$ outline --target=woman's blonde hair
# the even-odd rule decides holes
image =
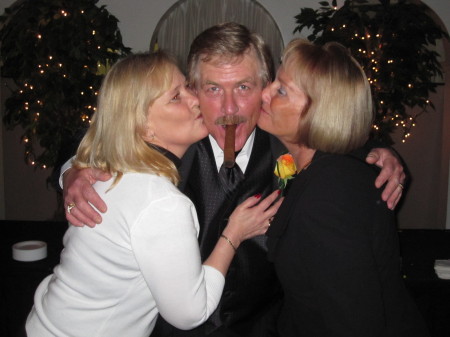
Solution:
[[[308,102],[301,115],[298,131],[298,143],[317,150],[333,153],[347,153],[361,146],[367,141],[373,120],[373,107],[370,87],[365,74],[361,67],[344,46],[335,42],[329,42],[322,46],[316,45],[302,39],[295,39],[289,43],[283,54],[283,67],[292,76],[294,83],[308,96]]]
[[[142,138],[146,134],[148,111],[153,102],[170,89],[172,83],[174,71],[178,69],[174,59],[160,51],[152,54],[144,53],[130,55],[113,65],[104,79],[99,94],[97,110],[92,119],[90,127],[79,146],[74,163],[74,167],[83,168],[88,167],[97,168],[108,172],[116,176],[114,183],[115,185],[125,172],[145,172],[167,177],[176,185],[180,179],[176,168],[172,161],[150,146]]]

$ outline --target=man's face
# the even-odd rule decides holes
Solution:
[[[221,125],[216,125],[216,120],[222,116],[233,115],[244,117],[245,121],[237,126],[236,130],[235,145],[235,151],[241,150],[247,139],[254,129],[259,117],[261,105],[262,81],[259,75],[259,70],[260,64],[253,52],[245,53],[245,57],[225,63],[219,62],[219,58],[214,58],[210,61],[206,63],[202,62],[198,65],[199,77],[200,81],[196,85],[200,106],[204,119],[205,124],[209,132],[214,138],[223,150],[225,142],[225,127]]]

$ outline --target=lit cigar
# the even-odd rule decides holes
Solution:
[[[245,122],[245,118],[241,116],[233,115],[228,115],[220,117],[216,120],[215,124],[220,125],[224,125],[226,132],[225,136],[224,153],[224,163],[225,167],[230,168],[234,166],[235,162],[235,136],[236,126],[241,123]]]

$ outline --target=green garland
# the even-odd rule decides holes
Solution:
[[[362,66],[371,84],[375,108],[374,135],[392,145],[391,132],[400,126],[403,131],[403,142],[410,135],[411,129],[416,124],[416,118],[430,107],[435,109],[429,98],[430,93],[435,91],[439,84],[436,79],[442,78],[442,71],[438,53],[430,48],[438,39],[449,38],[448,34],[430,18],[428,8],[422,4],[413,4],[403,0],[391,4],[389,0],[370,1],[362,0],[346,0],[340,9],[336,9],[336,0],[331,3],[324,1],[318,3],[322,6],[317,10],[302,7],[300,14],[295,17],[297,25],[293,33],[300,32],[305,28],[313,29],[307,39],[318,44],[323,44],[329,41],[337,41],[349,48],[352,54]],[[405,107],[420,108],[418,113],[413,113]]]
[[[24,131],[22,139],[25,149],[25,159],[27,163],[43,168],[55,166],[65,146],[76,139],[77,133],[88,127],[90,118],[95,110],[97,93],[107,68],[119,58],[129,53],[130,49],[123,46],[117,19],[106,10],[104,6],[96,7],[97,0],[26,0],[18,2],[5,10],[5,14],[0,17],[1,28],[0,33],[2,66],[1,73],[4,78],[13,78],[15,86],[11,90],[11,96],[6,100],[3,121],[8,128],[22,127]]]

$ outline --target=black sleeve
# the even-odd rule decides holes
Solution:
[[[385,148],[389,147],[387,144],[382,141],[378,139],[376,139],[370,138],[364,145],[364,146],[358,149],[351,152],[351,156],[352,156],[361,160],[365,162],[365,159],[370,151],[373,149],[378,148]],[[396,153],[391,147],[390,149]]]
[[[408,168],[405,162],[398,152],[392,147],[388,145],[384,142],[382,140],[378,139],[371,138],[366,142],[364,146],[358,149],[351,152],[350,156],[360,160],[361,161],[365,162],[367,156],[372,149],[379,148],[388,148],[398,158],[400,162],[403,167],[405,173],[408,181],[410,176]]]

